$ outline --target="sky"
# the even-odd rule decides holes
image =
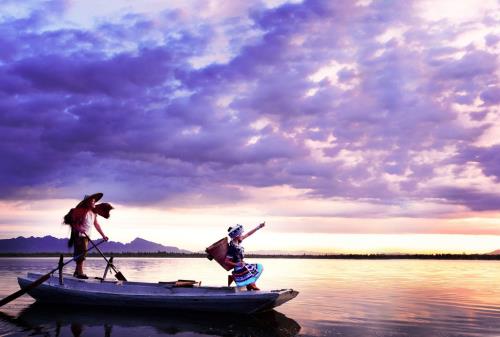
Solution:
[[[244,242],[247,251],[273,250],[342,253],[408,252],[413,253],[484,253],[500,248],[500,64],[500,2],[491,0],[381,1],[295,1],[275,0],[243,1],[75,0],[1,0],[0,11],[0,238],[50,235],[67,238],[70,229],[61,223],[63,215],[87,194],[101,192],[115,208],[110,219],[99,219],[105,233],[114,241],[128,242],[137,237],[198,252],[227,234],[227,227],[240,223],[248,230],[265,220],[266,227]]]

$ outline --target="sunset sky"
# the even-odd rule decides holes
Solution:
[[[229,226],[241,222],[247,229],[265,220],[268,225],[245,243],[246,251],[271,250],[358,253],[391,252],[417,252],[484,253],[500,248],[500,6],[497,0],[373,1],[270,1],[58,0],[2,0],[0,10],[0,238],[52,235],[65,238],[70,230],[61,223],[63,215],[87,194],[104,192],[103,201],[115,205],[111,218],[99,222],[112,241],[128,242],[137,237],[198,252],[224,236]]]

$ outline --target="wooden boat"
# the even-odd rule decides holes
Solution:
[[[129,307],[155,309],[182,310],[210,312],[228,312],[250,314],[269,310],[282,304],[296,297],[299,293],[291,289],[287,289],[264,291],[240,291],[233,287],[212,287],[186,282],[163,282],[155,283],[120,281],[95,278],[79,279],[67,274],[60,276],[50,276],[48,280],[36,287],[27,291],[29,295],[41,302],[67,304],[71,306],[78,305]],[[22,289],[44,275],[42,274],[28,273],[26,277],[19,277],[18,282]]]

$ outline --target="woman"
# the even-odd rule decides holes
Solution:
[[[225,261],[226,264],[233,267],[232,276],[238,287],[246,286],[248,290],[260,290],[255,283],[260,276],[263,270],[262,264],[246,264],[244,261],[244,248],[240,245],[242,241],[254,233],[259,229],[265,227],[265,222],[258,225],[258,226],[247,233],[244,233],[242,225],[237,225],[228,229],[228,234],[231,240],[230,241],[227,254]]]

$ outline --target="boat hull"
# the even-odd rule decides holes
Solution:
[[[68,275],[63,276],[63,285],[59,284],[59,278],[52,276],[44,283],[27,293],[39,302],[66,304],[73,306],[78,305],[123,307],[174,310],[179,310],[211,312],[230,312],[248,314],[269,310],[286,302],[297,296],[298,292],[290,289],[267,291],[244,291],[238,292],[235,288],[225,287],[179,287],[158,283],[107,281],[102,281],[95,279],[81,280]],[[19,277],[18,282],[22,289],[43,275],[40,274],[29,273],[27,277]]]

